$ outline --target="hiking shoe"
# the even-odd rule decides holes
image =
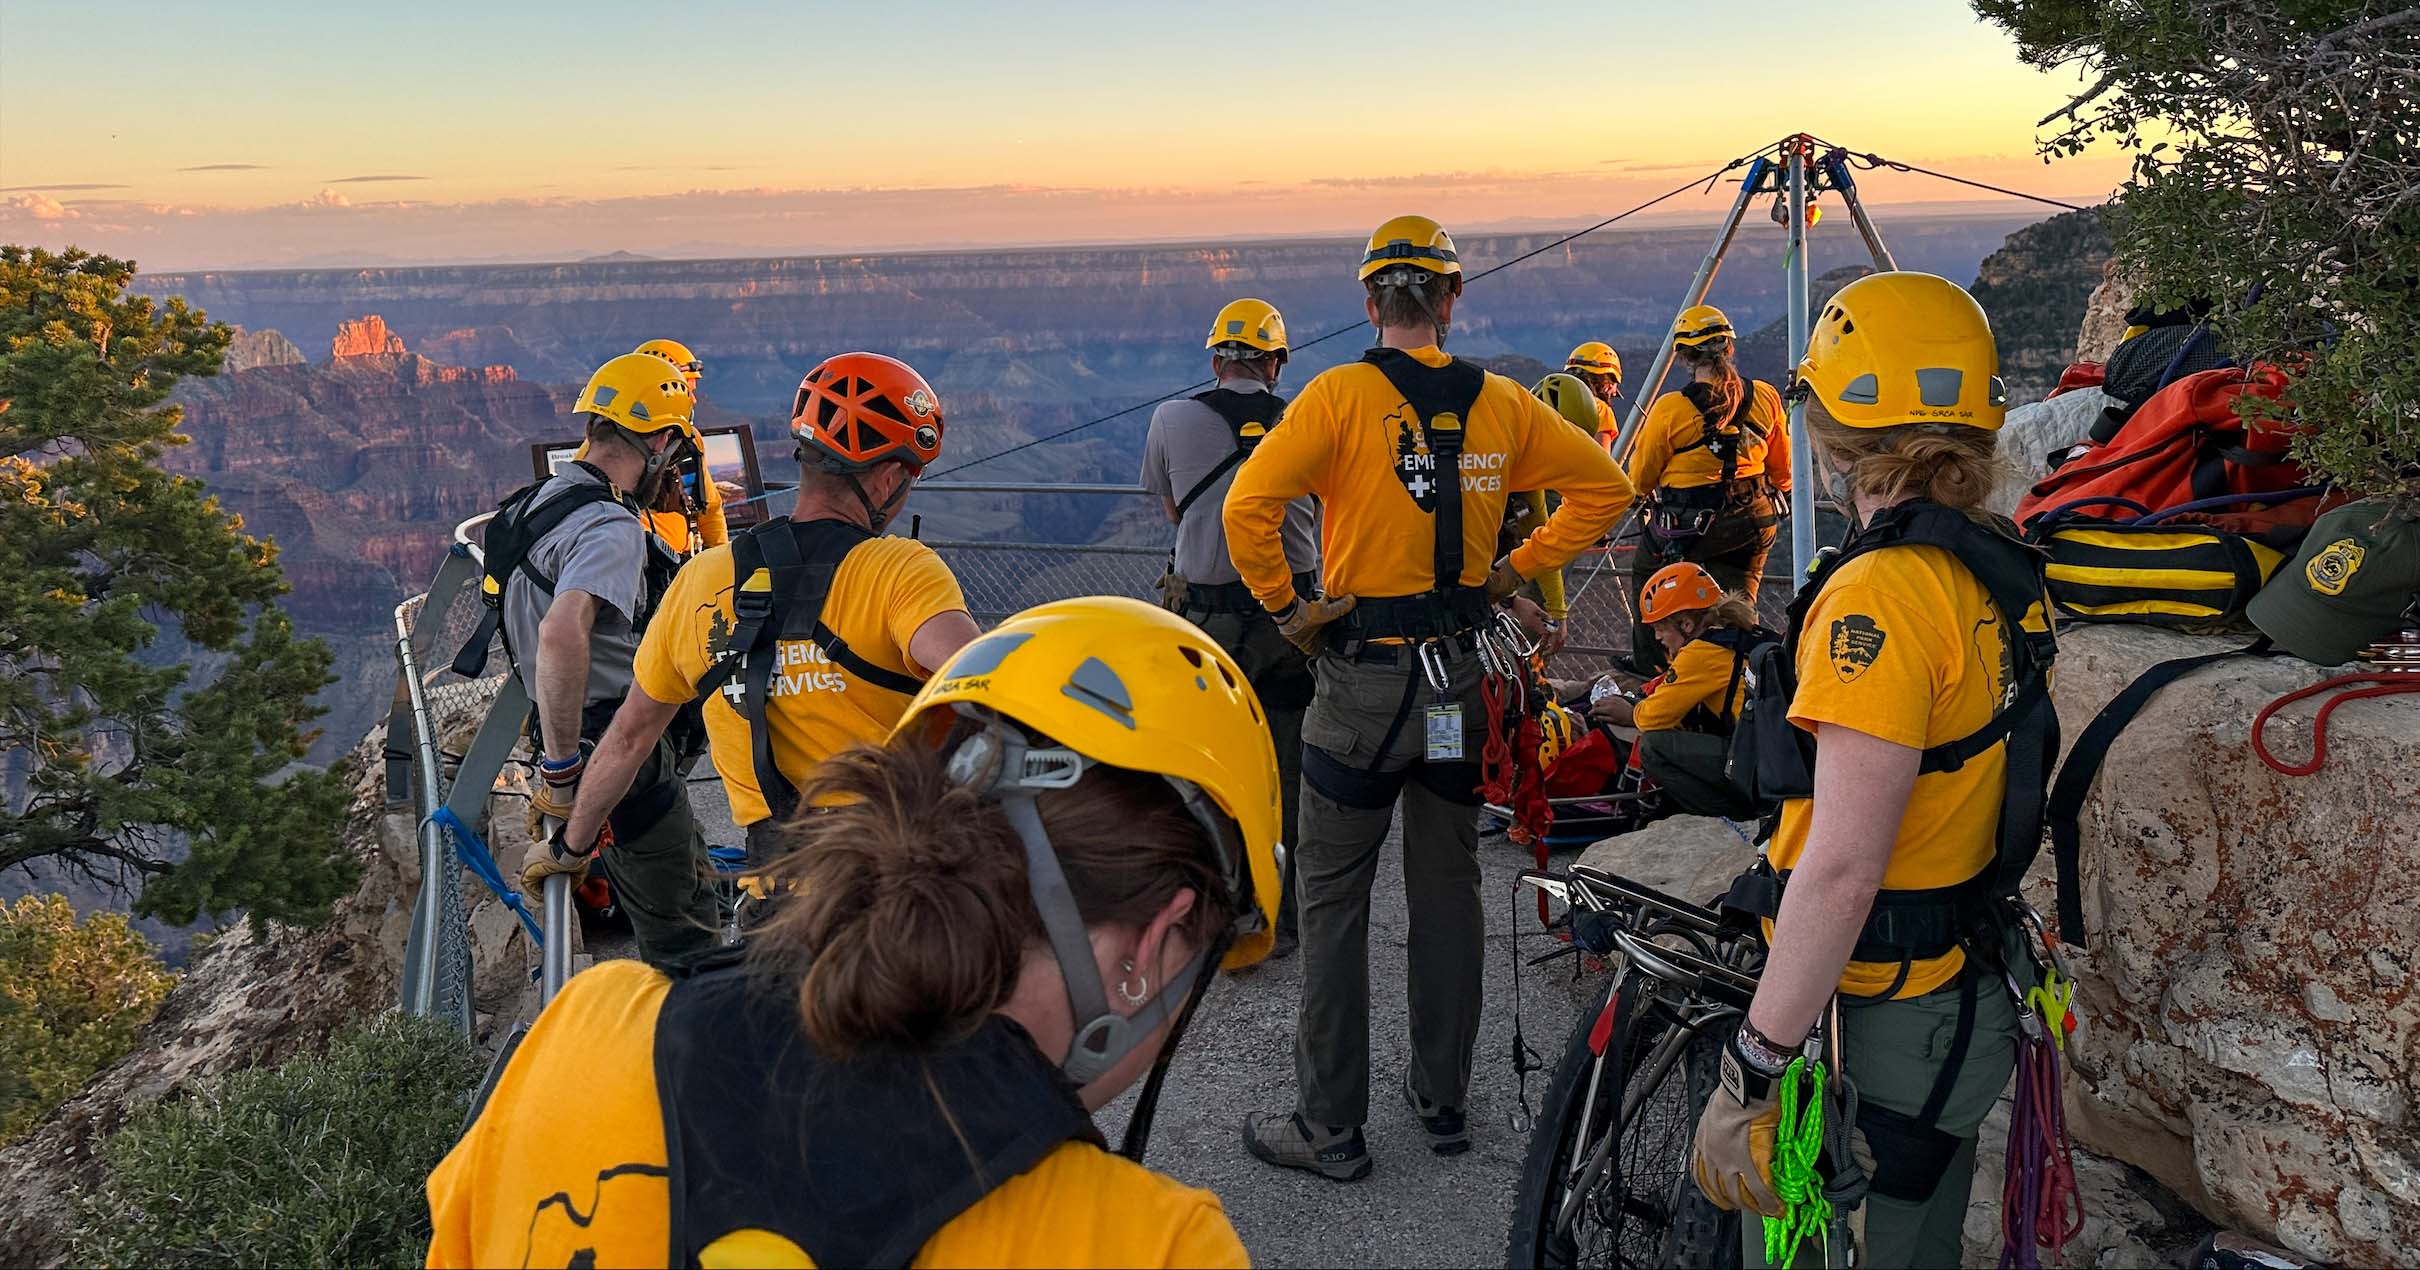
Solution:
[[[1467,1152],[1471,1146],[1463,1108],[1429,1102],[1415,1091],[1408,1069],[1403,1084],[1404,1100],[1420,1121],[1427,1134],[1431,1150],[1437,1155],[1452,1155]]]
[[[1267,956],[1267,960],[1280,960],[1290,956],[1298,949],[1299,939],[1297,930],[1293,925],[1281,924],[1275,934],[1272,946]]]
[[[1258,1113],[1248,1115],[1243,1130],[1244,1144],[1252,1155],[1276,1166],[1304,1170],[1338,1182],[1357,1182],[1369,1176],[1372,1166],[1361,1129],[1357,1126],[1338,1128],[1311,1125],[1297,1113]]]

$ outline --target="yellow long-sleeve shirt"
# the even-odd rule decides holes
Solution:
[[[1278,611],[1295,599],[1278,532],[1289,501],[1313,493],[1323,504],[1323,589],[1330,595],[1389,597],[1416,594],[1434,588],[1435,518],[1420,509],[1398,473],[1399,445],[1424,443],[1416,414],[1378,367],[1357,361],[1312,378],[1235,477],[1223,510],[1230,552],[1238,573],[1265,607]],[[1465,422],[1462,468],[1464,553],[1461,585],[1480,586],[1492,569],[1492,549],[1513,491],[1555,489],[1564,501],[1509,557],[1512,568],[1527,578],[1561,567],[1608,532],[1635,500],[1635,489],[1598,443],[1510,379],[1490,373]],[[1425,365],[1440,366],[1451,360],[1440,348],[1429,346],[1407,352]]]
[[[1700,442],[1704,434],[1703,413],[1679,391],[1659,396],[1641,425],[1628,461],[1627,474],[1636,489],[1651,490],[1659,487],[1692,488],[1714,484],[1721,479],[1721,462],[1709,447],[1682,449]],[[1764,477],[1776,492],[1786,492],[1792,487],[1787,413],[1776,389],[1761,381],[1748,381],[1753,397],[1750,417],[1767,432],[1763,442],[1748,441],[1741,446],[1735,479]]]
[[[1725,721],[1736,721],[1741,700],[1746,694],[1744,681],[1734,688],[1733,673],[1737,654],[1706,639],[1693,639],[1674,655],[1662,683],[1634,705],[1634,725],[1642,732],[1672,730],[1680,727],[1693,708],[1703,705],[1710,711],[1721,711]],[[1728,711],[1721,710],[1726,689],[1734,694]]]

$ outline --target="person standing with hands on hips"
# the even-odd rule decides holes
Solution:
[[[1483,922],[1476,846],[1480,749],[1486,727],[1475,634],[1528,578],[1562,566],[1605,534],[1634,500],[1628,482],[1597,442],[1514,382],[1452,358],[1443,349],[1463,271],[1450,236],[1432,219],[1404,215],[1373,233],[1358,272],[1380,346],[1311,380],[1236,476],[1224,512],[1235,569],[1287,638],[1314,658],[1316,691],[1304,721],[1298,881],[1304,984],[1296,1043],[1297,1105],[1247,1118],[1244,1145],[1263,1161],[1350,1182],[1372,1169],[1362,1133],[1368,1102],[1369,899],[1382,843],[1399,799],[1403,809],[1413,1061],[1402,1094],[1440,1155],[1468,1150],[1464,1105],[1480,1013]],[[1281,528],[1291,503],[1313,493],[1323,502],[1323,594],[1300,594],[1282,547]],[[1492,553],[1510,492],[1559,490],[1564,503],[1501,562]]]
[[[1957,1265],[1979,1127],[2014,1069],[2018,1015],[1997,971],[2006,924],[1999,892],[2039,846],[2042,787],[2056,743],[2055,722],[2042,724],[2052,646],[2043,606],[2040,556],[1981,508],[1998,468],[1995,445],[2005,406],[1994,340],[1982,309],[1958,286],[1930,274],[1882,273],[1851,283],[1822,308],[1796,378],[1820,469],[1844,477],[1859,527],[1799,596],[1782,666],[1796,670],[1787,712],[1799,759],[1787,764],[1756,748],[1758,781],[1811,758],[1811,771],[1774,780],[1785,800],[1763,863],[1733,887],[1732,902],[1769,919],[1770,957],[1695,1135],[1695,1179],[1714,1203],[1777,1216],[1783,1209],[1774,1187],[1775,1084],[1823,1020],[1827,1061],[1844,1067],[1861,1100],[1855,1126],[1874,1158],[1860,1264],[1877,1267]],[[1753,1219],[1746,1239],[1750,1265],[1766,1263]]]

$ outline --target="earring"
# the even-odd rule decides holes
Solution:
[[[1118,995],[1130,1006],[1138,1006],[1148,999],[1150,992],[1150,987],[1147,976],[1137,978],[1140,987],[1129,989],[1127,978],[1135,978],[1135,963],[1131,960],[1126,960],[1121,963],[1121,972],[1126,978],[1122,978],[1117,986]]]

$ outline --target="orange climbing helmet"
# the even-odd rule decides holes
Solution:
[[[864,472],[887,460],[898,460],[920,470],[939,456],[943,433],[943,412],[937,396],[923,377],[901,360],[869,352],[847,352],[827,359],[804,376],[796,396],[790,430],[799,444],[801,460],[845,472]]]
[[[1664,566],[1649,578],[1641,598],[1641,610],[1644,621],[1653,624],[1682,613],[1714,607],[1723,600],[1723,592],[1707,571],[1695,563],[1684,561]]]

